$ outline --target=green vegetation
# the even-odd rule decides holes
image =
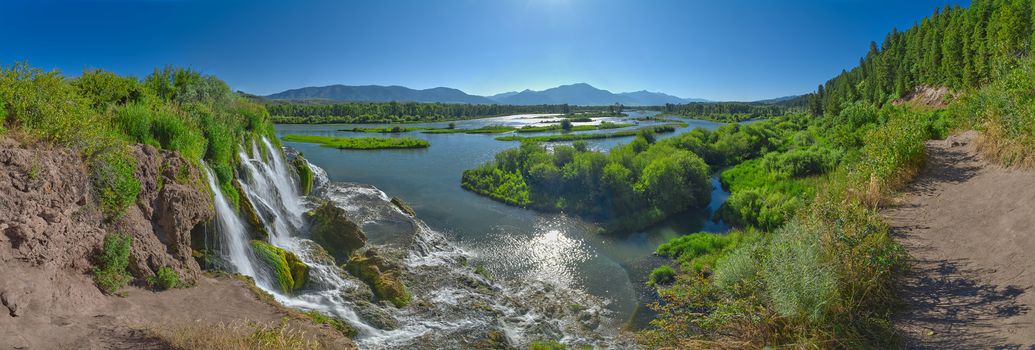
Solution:
[[[529,344],[529,350],[565,350],[566,346],[558,341],[552,340],[537,340]]]
[[[374,250],[368,250],[363,254],[353,255],[344,268],[352,275],[357,277],[369,285],[377,298],[381,300],[385,300],[400,308],[407,306],[412,300],[412,296],[401,280],[399,275],[401,271],[397,264],[390,262]]]
[[[373,103],[350,103],[330,104],[290,103],[282,101],[274,101],[265,106],[273,116],[274,123],[295,124],[356,123],[388,123],[429,122],[474,119],[517,114],[544,113],[568,113],[576,107],[566,105],[533,105],[529,106],[501,105],[450,104],[436,103],[401,103],[395,102]]]
[[[635,126],[635,124],[623,123],[601,122],[600,124],[590,125],[584,125],[574,126],[567,120],[562,120],[562,123],[540,126],[535,126],[529,125],[516,129],[517,133],[532,132],[561,131],[569,132],[574,131],[582,131],[606,129],[614,129]],[[567,121],[567,127],[564,126]]]
[[[285,293],[292,293],[304,287],[307,281],[309,267],[302,262],[294,253],[288,251],[254,239],[251,244],[254,251],[261,261],[266,264],[275,279],[280,290]]]
[[[752,103],[738,102],[698,102],[685,104],[667,104],[657,109],[664,113],[677,115],[689,118],[731,123],[755,119],[761,119],[785,115],[796,112],[800,112],[801,108],[779,104]]]
[[[116,233],[110,233],[105,236],[101,252],[96,258],[95,266],[92,270],[95,281],[102,291],[108,294],[114,294],[132,279],[127,270],[129,263],[129,258],[132,241],[132,237],[126,234]]]
[[[677,126],[669,125],[661,125],[657,126],[649,126],[631,130],[608,133],[561,134],[557,135],[532,136],[526,137],[513,135],[507,136],[497,137],[496,140],[505,141],[542,142],[555,142],[610,138],[631,137],[636,136],[647,132],[652,133],[659,133],[674,132]]]
[[[147,279],[147,283],[154,288],[161,290],[166,290],[182,286],[181,280],[177,272],[170,268],[164,266],[159,268],[155,276],[152,276]]]
[[[309,195],[313,189],[314,179],[314,174],[308,163],[301,153],[300,153],[290,162],[295,169],[300,181],[300,191],[302,195]]]
[[[499,125],[489,125],[474,129],[456,129],[456,127],[440,129],[425,129],[423,133],[433,134],[454,133],[480,134],[503,133],[513,131],[516,129],[515,127]]]
[[[647,284],[650,286],[654,286],[660,284],[669,284],[675,281],[676,272],[671,266],[663,265],[659,267],[654,269],[649,275]]]
[[[431,146],[426,140],[414,138],[396,138],[374,137],[352,138],[309,135],[302,135],[290,134],[283,137],[283,141],[296,142],[316,143],[326,147],[344,149],[359,149],[363,150],[382,149],[398,149],[425,148]]]
[[[691,152],[673,147],[668,144],[653,144],[653,134],[643,133],[628,145],[619,146],[607,153],[588,150],[586,144],[578,142],[571,146],[557,146],[550,151],[537,142],[524,142],[519,148],[506,150],[496,155],[496,160],[463,172],[462,184],[464,188],[510,204],[533,207],[540,210],[569,211],[604,223],[607,229],[616,230],[642,228],[657,222],[673,214],[706,205],[710,197],[709,168],[701,158]]]
[[[347,337],[353,338],[359,333],[356,329],[344,321],[335,317],[330,316],[317,311],[307,311],[303,313],[313,321],[319,324],[329,325]]]
[[[377,133],[400,133],[413,131],[420,130],[426,130],[427,128],[408,127],[404,127],[396,125],[398,126],[371,128],[357,127],[345,129],[341,129],[338,131],[354,132]]]
[[[263,136],[273,137],[272,125],[264,107],[232,92],[222,81],[189,69],[168,67],[156,69],[142,81],[100,70],[85,70],[79,78],[67,79],[57,72],[45,72],[21,62],[0,69],[0,115],[4,115],[4,133],[15,131],[15,135],[24,142],[40,141],[77,150],[90,168],[90,177],[99,207],[109,218],[116,219],[135,201],[140,190],[140,183],[132,175],[136,166],[134,156],[128,145],[132,143],[141,143],[176,152],[193,162],[207,161],[217,175],[219,184],[232,202],[237,203],[239,195],[232,185],[234,160],[238,144]]]
[[[737,159],[727,159],[722,181],[733,193],[718,215],[740,229],[730,234],[742,237],[739,243],[712,249],[715,259],[695,257],[698,266],[681,265],[673,285],[659,287],[664,303],[655,306],[660,315],[640,337],[646,345],[738,347],[785,346],[811,348],[887,348],[899,346],[890,320],[897,308],[893,288],[896,273],[905,266],[904,252],[893,240],[876,210],[916,174],[924,160],[924,141],[947,136],[950,130],[977,129],[983,133],[977,145],[987,156],[1009,166],[1031,166],[1035,157],[1035,115],[1030,107],[1035,95],[1035,64],[1027,51],[1032,38],[1031,1],[974,1],[968,9],[953,7],[940,11],[904,32],[892,31],[880,47],[874,43],[859,66],[827,82],[808,98],[812,118],[786,116],[759,123],[771,129],[767,146]],[[956,90],[942,99],[921,103],[901,100],[921,86],[940,86]]]

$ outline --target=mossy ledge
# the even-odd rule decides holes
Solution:
[[[362,254],[354,255],[345,267],[346,271],[355,276],[369,285],[378,299],[387,301],[399,308],[405,307],[412,301],[412,297],[408,290],[399,277],[401,270],[398,264],[390,261],[381,255],[378,250],[369,249]]]
[[[257,255],[270,269],[281,291],[287,293],[292,293],[304,287],[307,280],[309,267],[302,262],[294,253],[288,251],[254,239],[251,243]]]
[[[292,166],[294,167],[299,178],[299,189],[302,195],[309,195],[313,188],[314,176],[313,172],[308,163],[301,153],[299,153],[291,161]]]

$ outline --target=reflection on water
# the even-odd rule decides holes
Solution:
[[[723,223],[709,220],[711,214],[702,212],[679,214],[650,229],[618,235],[600,235],[596,225],[563,213],[542,213],[503,204],[464,190],[459,185],[462,172],[492,159],[500,151],[519,146],[517,142],[495,141],[498,135],[472,134],[424,134],[417,132],[390,134],[343,132],[338,130],[363,125],[277,125],[278,137],[288,133],[356,137],[416,137],[428,140],[432,144],[428,149],[366,151],[338,150],[305,143],[284,142],[288,146],[303,152],[311,162],[325,169],[331,181],[372,184],[390,196],[400,196],[413,207],[419,217],[431,227],[465,249],[478,255],[478,262],[499,278],[543,280],[564,287],[580,289],[610,301],[609,308],[627,320],[637,313],[637,307],[652,300],[654,293],[644,286],[647,273],[662,262],[652,254],[656,247],[672,238],[699,231],[723,232],[727,229]],[[455,122],[458,128],[475,128],[487,125],[520,125],[537,124],[544,119],[523,115]],[[606,150],[631,141],[630,137],[588,141],[592,149]],[[713,130],[722,124],[707,121],[685,120],[690,126],[658,137],[665,138],[700,127]],[[713,179],[712,204],[708,207],[713,211],[727,196]],[[411,126],[445,127],[448,123],[418,123]],[[378,242],[378,235],[391,235],[387,232],[371,232],[371,241]],[[654,113],[631,112],[630,117],[646,116]],[[628,122],[628,118],[608,118],[615,122]],[[657,123],[640,122],[641,126]]]

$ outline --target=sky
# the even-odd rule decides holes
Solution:
[[[220,77],[236,90],[264,95],[298,87],[332,85],[400,85],[418,89],[445,86],[480,95],[528,89],[540,90],[564,84],[584,82],[614,92],[656,90],[685,98],[748,101],[805,93],[842,71],[856,65],[871,41],[879,41],[894,27],[904,30],[943,5],[968,5],[968,0],[876,0],[778,1],[714,0],[478,0],[278,1],[98,0],[94,1],[6,0],[0,10],[0,65],[26,61],[33,66],[75,76],[90,67],[141,77],[166,64],[185,66]]]

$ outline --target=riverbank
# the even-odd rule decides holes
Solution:
[[[908,348],[1028,348],[1035,344],[1035,294],[1030,293],[1035,281],[1035,264],[1030,257],[1035,248],[1035,237],[1031,229],[1035,225],[1035,175],[1030,171],[1004,169],[986,162],[975,149],[976,132],[970,132],[944,140],[928,141],[925,146],[928,159],[925,167],[899,198],[893,207],[882,212],[895,237],[909,253],[911,266],[899,284],[899,294],[908,307],[894,322]]]

